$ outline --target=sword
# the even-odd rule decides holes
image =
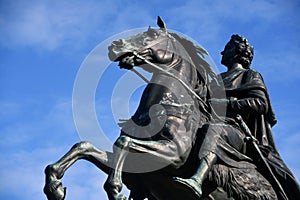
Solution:
[[[241,115],[237,114],[236,118],[242,130],[245,132],[246,136],[250,138],[252,142],[251,144],[253,145],[255,152],[256,153],[258,154],[261,161],[261,163],[265,169],[266,173],[267,171],[267,176],[273,183],[274,189],[277,194],[277,192],[278,190],[284,200],[289,200],[283,189],[281,185],[275,176],[266,159],[263,155],[258,145],[258,142],[256,138],[252,135],[250,130],[246,123],[243,120],[241,116]]]

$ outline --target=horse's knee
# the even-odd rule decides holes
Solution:
[[[120,136],[115,143],[115,145],[123,149],[128,147],[131,140],[128,136]]]
[[[115,190],[115,192],[119,193],[122,189],[122,187],[123,185],[121,181],[115,180],[111,181],[113,180],[107,180],[104,184],[104,186],[103,186],[105,190],[105,191],[109,192],[110,191]]]

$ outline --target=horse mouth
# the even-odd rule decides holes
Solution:
[[[124,51],[124,49],[122,49],[122,47],[117,46],[113,44],[108,47],[109,54],[108,52],[108,55],[109,59],[114,62],[120,61],[124,58],[130,56],[131,56],[134,54],[129,50]]]
[[[129,49],[125,47],[127,46],[126,44],[123,40],[119,40],[117,41],[113,41],[109,47],[108,48],[108,56],[111,61],[115,62],[120,61],[126,57],[132,55],[132,51]]]
[[[115,62],[119,62],[120,69],[121,68],[132,69],[134,66],[135,65],[134,56],[132,52],[127,52],[117,51],[113,49],[109,49],[109,53],[108,56],[111,61]]]
[[[119,62],[117,61],[121,62],[124,58],[128,57],[133,56],[133,53],[131,52],[123,52],[109,51],[109,52],[108,56],[110,60],[114,62]]]

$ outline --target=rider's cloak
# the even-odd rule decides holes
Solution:
[[[277,122],[270,100],[269,94],[261,74],[251,69],[237,69],[222,73],[219,75],[223,82],[227,98],[231,99],[227,108],[227,114],[229,118],[233,116],[232,113],[239,113],[251,131],[252,135],[258,140],[258,143],[262,152],[270,166],[274,174],[283,188],[289,199],[296,199],[300,197],[300,191],[299,186],[292,173],[285,164],[277,150],[272,133],[272,128]]]

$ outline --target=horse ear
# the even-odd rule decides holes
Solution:
[[[163,20],[162,20],[160,16],[158,16],[157,20],[157,24],[160,28],[167,29],[166,25]]]

